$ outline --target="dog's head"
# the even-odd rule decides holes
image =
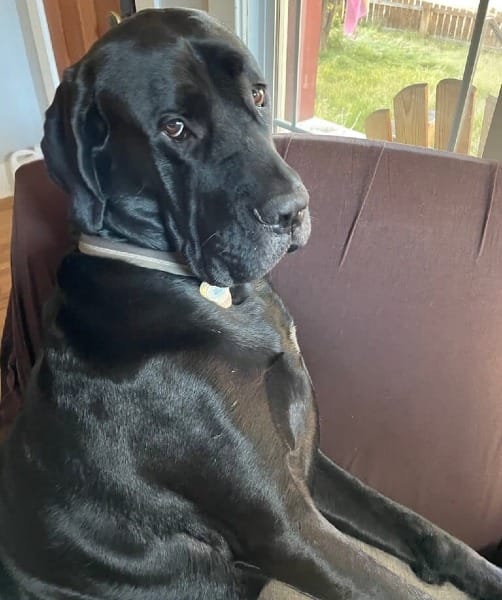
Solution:
[[[266,274],[287,251],[305,244],[311,232],[307,193],[296,173],[280,158],[272,143],[269,93],[253,57],[238,39],[203,12],[175,9],[141,12],[107,33],[80,62],[67,70],[47,114],[42,146],[51,176],[72,196],[74,221],[79,231],[134,243],[143,247],[182,252],[198,277],[215,285],[226,286],[252,281]]]

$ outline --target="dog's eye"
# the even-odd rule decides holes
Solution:
[[[259,107],[263,107],[265,103],[265,90],[262,88],[253,88],[252,93],[253,99],[255,106]]]
[[[186,139],[190,134],[188,129],[183,121],[179,119],[173,119],[164,124],[163,129],[166,135],[178,141]]]

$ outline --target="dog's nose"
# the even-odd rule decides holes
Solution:
[[[268,201],[258,209],[254,209],[255,216],[262,224],[272,226],[277,233],[288,233],[293,231],[301,225],[304,219],[305,213],[308,203],[308,198],[306,194],[300,192],[296,194],[287,194],[274,197]]]

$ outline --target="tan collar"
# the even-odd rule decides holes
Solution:
[[[82,253],[93,256],[119,260],[144,268],[157,270],[180,276],[196,278],[189,266],[185,263],[181,254],[153,250],[139,247],[123,242],[117,242],[97,236],[81,234],[78,244],[78,248]],[[232,297],[229,288],[222,288],[202,282],[199,289],[201,296],[223,308],[229,308],[232,304]]]
[[[178,252],[165,252],[143,248],[122,242],[114,242],[98,236],[81,233],[77,248],[84,254],[117,260],[148,269],[152,269],[186,277],[196,277]],[[232,295],[229,288],[221,288],[203,281],[198,288],[201,296],[223,308],[230,308],[232,304]]]
[[[89,255],[119,260],[145,268],[158,270],[181,276],[191,277],[195,277],[187,264],[183,261],[182,256],[178,253],[163,252],[139,247],[123,242],[117,242],[100,237],[85,234],[81,234],[78,245],[79,250],[83,253]]]

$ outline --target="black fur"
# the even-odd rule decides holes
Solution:
[[[74,253],[60,267],[57,293],[46,308],[44,348],[34,368],[24,408],[2,453],[0,489],[0,550],[7,568],[23,599],[255,600],[269,577],[279,579],[319,599],[358,598],[390,600],[428,597],[412,590],[359,550],[339,529],[397,555],[430,581],[450,580],[476,598],[494,600],[502,597],[501,573],[458,542],[414,514],[371,491],[323,457],[317,447],[317,416],[309,377],[296,344],[291,316],[263,277],[287,251],[306,244],[310,231],[306,192],[299,179],[274,150],[270,135],[269,98],[261,108],[254,105],[252,90],[264,86],[256,65],[240,42],[210,18],[194,11],[142,12],[111,31],[76,65],[67,71],[48,113],[43,147],[51,176],[71,194],[76,230],[148,248],[182,252],[199,280]],[[199,281],[233,286],[234,304],[228,311],[204,299],[198,291]],[[164,134],[167,121],[183,118],[192,135],[179,142]],[[13,600],[4,588],[1,598]]]

